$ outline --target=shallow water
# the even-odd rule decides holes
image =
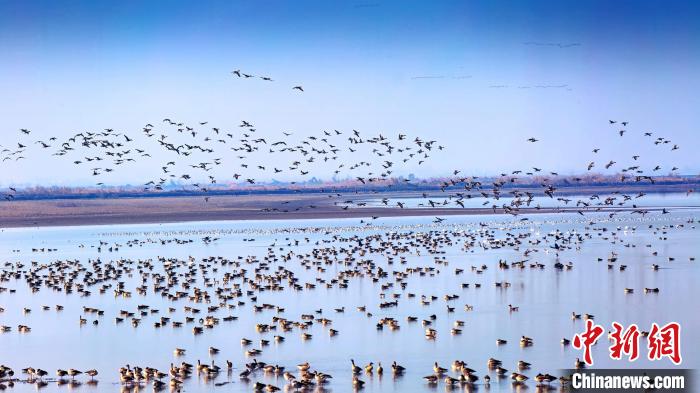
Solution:
[[[334,376],[326,390],[342,392],[351,390],[350,358],[362,365],[381,362],[385,369],[384,377],[362,375],[367,392],[417,392],[433,390],[420,377],[431,374],[433,361],[448,369],[454,359],[464,360],[483,380],[488,357],[500,359],[508,370],[515,371],[518,359],[534,364],[525,374],[531,377],[541,371],[559,375],[559,369],[571,367],[581,352],[559,342],[583,330],[584,322],[571,320],[571,312],[595,314],[595,321],[609,330],[612,320],[649,330],[652,322],[663,324],[674,320],[682,324],[682,368],[700,367],[700,322],[695,299],[700,298],[698,261],[689,261],[698,251],[697,210],[678,209],[664,215],[655,213],[643,217],[623,212],[610,221],[606,214],[536,214],[525,221],[507,216],[452,216],[439,226],[429,218],[390,218],[374,220],[367,228],[357,219],[231,222],[6,229],[0,233],[0,262],[46,263],[77,258],[90,270],[88,260],[155,259],[155,271],[163,271],[156,257],[200,260],[209,256],[235,257],[256,255],[262,260],[273,243],[278,256],[292,249],[296,254],[309,252],[317,241],[339,236],[438,231],[473,233],[484,226],[494,230],[496,239],[507,234],[529,233],[536,240],[555,230],[593,234],[577,247],[555,251],[551,242],[534,245],[522,244],[518,252],[511,247],[461,249],[463,240],[442,249],[448,265],[434,263],[434,255],[407,253],[406,264],[388,265],[386,256],[368,253],[361,258],[372,260],[391,274],[375,284],[370,277],[350,277],[346,289],[317,284],[316,289],[257,292],[257,304],[268,303],[286,308],[282,314],[271,310],[254,313],[249,298],[243,295],[244,305],[211,313],[219,318],[234,314],[239,320],[222,323],[198,336],[191,333],[196,321],[181,328],[152,326],[161,315],[184,321],[186,304],[203,309],[196,317],[208,315],[205,304],[193,304],[185,299],[174,302],[152,292],[152,281],[145,297],[134,292],[132,298],[115,297],[111,289],[101,295],[96,284],[88,297],[44,288],[33,294],[23,279],[0,282],[1,287],[17,290],[0,292],[0,325],[12,326],[12,332],[0,333],[0,362],[18,370],[31,366],[48,370],[52,376],[57,368],[97,369],[99,384],[87,385],[88,377],[80,375],[80,391],[115,391],[120,387],[118,369],[126,364],[155,367],[166,373],[171,362],[214,362],[224,368],[226,358],[234,362],[234,370],[212,379],[195,376],[185,381],[183,391],[251,391],[256,380],[282,387],[285,380],[259,372],[246,384],[237,375],[252,358],[244,355],[245,348],[261,348],[259,341],[280,333],[287,339],[281,343],[271,342],[256,359],[283,366],[297,374],[295,365],[308,360],[312,368]],[[328,328],[316,323],[307,330],[314,338],[302,341],[300,331],[256,333],[255,323],[270,323],[275,314],[296,321],[320,308],[340,334],[330,338]],[[608,359],[606,338],[594,348],[595,367],[673,368],[669,359],[651,362],[645,358],[646,339],[641,339],[642,358],[633,363]],[[295,260],[270,264],[269,275],[280,265],[295,272],[300,284],[335,277],[340,271],[354,268],[337,264],[324,265],[325,272],[304,268]],[[438,275],[408,275],[404,291],[398,285],[382,291],[382,283],[395,282],[391,272],[417,266],[436,267]],[[140,303],[159,309],[161,313],[144,317],[140,326],[113,322],[120,310],[135,311]],[[529,261],[546,264],[545,269],[523,268],[498,269],[499,258],[511,262],[522,260],[527,248],[540,250],[529,255]],[[129,239],[193,239],[192,244],[144,244],[127,247]],[[492,373],[489,391],[522,390]],[[420,321],[436,314],[432,327],[439,333],[436,340],[426,340]],[[381,317],[395,317],[402,328],[378,331],[375,326]],[[88,324],[78,325],[84,306],[105,310],[104,316],[87,315]],[[404,377],[392,378],[389,365],[394,360],[408,369]],[[123,276],[128,291],[141,283],[135,264],[132,277]],[[393,293],[401,294],[398,307],[379,309],[379,303],[390,300]],[[455,320],[465,321],[462,335],[449,334]],[[65,391],[72,387],[51,382],[43,391]],[[535,345],[521,348],[517,342],[522,335],[532,337]],[[557,270],[552,267],[556,261],[574,264],[571,270]],[[606,260],[613,252],[619,255],[614,269],[608,269]],[[99,241],[122,245],[111,253],[106,245],[98,252]],[[428,305],[420,305],[420,295],[439,297]],[[14,391],[35,390],[35,385],[18,383]],[[175,347],[185,348],[188,354],[178,358],[172,353]],[[18,323],[32,327],[31,333],[17,333]],[[347,242],[329,242],[322,247],[349,247]],[[659,294],[644,294],[643,287],[660,287]],[[214,288],[204,288],[200,273],[194,285],[213,293]],[[34,252],[31,248],[58,248],[56,252]],[[229,266],[207,276],[220,279]],[[512,283],[507,289],[493,286],[500,280]],[[459,299],[445,302],[444,294],[459,294]],[[208,355],[210,345],[222,350],[218,355]],[[255,342],[249,347],[241,346],[243,336]],[[201,241],[206,235],[220,239],[207,244]],[[470,266],[489,266],[479,275]],[[355,309],[365,304],[372,317]],[[242,265],[252,278],[254,265]],[[420,322],[406,322],[408,315],[418,316]],[[507,304],[519,306],[519,312],[509,312]],[[635,294],[624,294],[625,287],[635,288]],[[498,337],[509,341],[504,345],[495,345]],[[446,303],[456,307],[453,313],[446,312]],[[66,307],[60,312],[52,308],[56,303]],[[662,265],[658,272],[651,269],[652,263]],[[464,304],[473,305],[474,311],[464,311]],[[629,266],[624,272],[617,268],[620,263]],[[53,306],[50,311],[42,311],[41,305]],[[286,245],[300,239],[300,246]],[[221,388],[213,383],[231,382]],[[475,388],[485,389],[481,379]],[[344,314],[333,310],[345,306]],[[590,230],[605,227],[607,232]],[[465,269],[456,276],[455,268]]]
[[[550,197],[546,196],[534,196],[529,204],[525,203],[527,198],[521,198],[517,199],[506,193],[499,199],[495,200],[491,197],[487,199],[474,193],[471,198],[460,199],[465,208],[490,208],[495,204],[498,208],[504,205],[511,206],[517,200],[521,208],[565,208],[572,209],[577,207],[583,209],[583,205],[577,205],[578,200],[589,203],[592,208],[602,206],[608,209],[630,209],[634,205],[640,208],[654,208],[673,207],[677,209],[684,208],[696,209],[700,208],[700,193],[652,193],[640,195],[639,193],[617,194],[602,194],[597,197],[589,195],[571,195]],[[430,205],[426,198],[417,197],[387,198],[386,202],[381,199],[370,199],[358,201],[365,204],[362,206],[350,205],[354,207],[396,207],[398,202],[403,203],[405,208],[457,208],[461,207],[454,202],[459,198],[446,199],[440,195],[428,195],[428,199],[434,200],[435,205]],[[611,204],[605,205],[599,205],[609,198]]]

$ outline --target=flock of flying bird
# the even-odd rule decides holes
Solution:
[[[0,162],[25,159],[28,145],[33,144],[44,150],[53,150],[53,156],[66,158],[98,179],[106,178],[117,169],[137,164],[160,168],[160,175],[144,183],[143,191],[162,192],[171,184],[185,184],[182,188],[201,193],[208,202],[208,192],[225,182],[237,181],[251,187],[259,184],[258,177],[273,178],[278,174],[310,180],[320,165],[325,168],[334,167],[333,176],[349,176],[359,190],[374,185],[373,192],[378,193],[377,187],[390,191],[395,177],[394,170],[410,162],[425,163],[434,150],[441,151],[445,147],[432,140],[410,138],[400,133],[395,139],[380,134],[367,136],[357,131],[324,130],[320,134],[297,138],[291,132],[283,132],[281,137],[260,133],[252,123],[243,119],[234,132],[211,126],[205,121],[192,125],[165,117],[158,132],[151,122],[144,126],[139,137],[108,129],[98,132],[87,131],[75,133],[63,142],[52,136],[48,140],[20,141],[15,149],[3,148],[0,152]],[[451,176],[436,186],[447,196],[439,200],[429,199],[428,193],[423,193],[424,202],[418,206],[443,207],[451,205],[463,207],[466,199],[483,198],[482,205],[517,216],[523,207],[531,207],[536,194],[540,193],[553,198],[562,179],[557,172],[545,172],[542,168],[533,167],[529,170],[517,169],[488,180],[473,176],[460,176],[461,170],[454,170]],[[631,195],[616,191],[604,199],[596,194],[576,201],[574,210],[579,213],[626,206],[628,202],[644,196],[644,192]],[[634,154],[632,165],[620,168],[619,183],[654,183],[654,176],[661,174],[661,164],[645,171],[637,162],[641,156]],[[320,190],[335,200],[334,204],[346,210],[353,204],[363,206],[364,202],[349,200],[334,186]],[[670,151],[679,150],[679,145],[662,136],[651,141],[658,146],[671,146]],[[619,163],[613,160],[597,165],[595,160],[586,165],[587,172],[599,166],[608,170]],[[17,189],[9,186],[3,198],[10,201],[16,198]],[[290,211],[282,207],[262,208],[263,211],[284,213]],[[275,162],[288,160],[286,165],[279,168],[270,162],[272,156],[279,157]],[[632,204],[633,213],[645,215],[649,211]],[[618,132],[621,137],[626,135],[628,122],[623,121]],[[567,207],[572,200],[561,196],[556,199]],[[575,184],[585,179],[575,176],[564,180]],[[404,202],[398,200],[391,207],[404,208]],[[20,129],[22,136],[30,136],[31,130]],[[224,180],[217,176],[219,172],[229,172]],[[383,205],[389,206],[389,198],[382,198]],[[540,141],[533,137],[526,141],[533,143]],[[597,155],[602,149],[595,148],[591,151]],[[618,122],[610,119],[609,124],[614,127]],[[315,204],[296,208],[316,208]],[[644,137],[652,137],[652,132],[645,132]],[[539,184],[531,182],[537,176]],[[105,186],[101,180],[96,186]],[[673,165],[671,172],[679,169]],[[508,203],[499,201],[509,198]]]
[[[144,183],[144,191],[163,191],[170,182],[185,182],[190,190],[199,191],[204,195],[220,181],[215,174],[221,171],[233,172],[225,181],[243,181],[249,186],[256,185],[256,176],[261,175],[271,176],[291,174],[306,180],[313,178],[314,166],[334,167],[333,175],[352,174],[356,182],[363,184],[383,184],[391,180],[395,164],[417,161],[419,166],[428,159],[433,149],[443,150],[434,140],[423,140],[417,137],[410,140],[403,133],[393,140],[381,134],[366,136],[355,129],[348,133],[337,130],[325,131],[318,134],[296,139],[292,133],[284,132],[280,138],[260,134],[252,123],[243,120],[236,131],[224,131],[217,127],[208,127],[205,121],[192,126],[165,117],[162,131],[157,132],[152,124],[146,124],[142,130],[142,139],[109,129],[98,132],[78,132],[63,142],[52,136],[47,142],[35,141],[43,150],[55,149],[51,155],[68,159],[77,167],[84,168],[93,176],[100,179],[109,175],[119,168],[138,163],[160,167],[161,175]],[[1,159],[23,159],[28,142],[19,142],[17,150],[3,149]],[[271,155],[280,156],[279,162],[290,161],[282,168],[269,164]],[[11,187],[5,195],[5,200],[15,199],[16,189]],[[156,153],[146,149],[149,141],[162,151]],[[153,164],[154,156],[165,157],[164,161]],[[372,158],[351,160],[355,155]],[[25,134],[30,135],[30,130],[21,130]],[[99,181],[96,186],[103,186],[105,182]],[[201,183],[194,179],[207,179]]]
[[[245,79],[252,78],[256,78],[256,76],[254,75],[243,72],[238,69],[231,72],[231,73],[239,78],[243,78]],[[274,81],[270,77],[264,76],[257,77],[265,81],[272,82]],[[302,86],[298,85],[291,88],[294,90],[297,90],[301,92],[303,92],[304,91]]]
[[[334,166],[333,177],[349,176],[359,185],[385,185],[390,190],[394,169],[415,161],[420,165],[428,160],[432,151],[445,149],[434,140],[425,140],[419,137],[409,138],[400,132],[397,138],[389,138],[380,133],[376,135],[366,135],[357,131],[323,130],[320,134],[298,138],[292,133],[283,131],[282,135],[259,132],[253,123],[243,120],[233,131],[213,126],[204,121],[193,124],[165,118],[159,128],[150,123],[143,126],[140,134],[134,135],[108,128],[101,131],[79,131],[63,141],[52,135],[46,140],[25,140],[32,134],[26,127],[19,130],[24,139],[18,141],[16,147],[0,147],[0,162],[24,160],[30,145],[52,152],[53,156],[66,158],[98,179],[106,178],[119,168],[127,167],[131,164],[160,168],[161,175],[144,183],[144,191],[163,191],[170,182],[182,183],[205,194],[216,184],[222,182],[243,181],[249,186],[255,185],[257,177],[273,178],[279,174],[310,179],[320,166],[326,168]],[[534,193],[520,191],[512,186],[518,184],[521,175],[544,177],[540,185],[542,193],[552,198],[556,189],[555,182],[559,174],[533,167],[529,170],[518,169],[501,174],[488,184],[483,184],[479,177],[460,177],[460,170],[454,170],[451,177],[440,184],[440,191],[454,191],[441,205],[453,204],[464,207],[464,198],[484,197],[484,204],[517,216],[520,206],[530,206]],[[662,166],[656,165],[646,172],[637,162],[640,156],[636,154],[631,157],[635,164],[620,169],[619,182],[654,182],[653,176],[661,174]],[[253,75],[235,69],[232,74],[242,79],[257,78],[272,82],[270,77]],[[595,160],[586,165],[587,172],[600,166],[608,170],[618,163],[613,160],[597,165]],[[609,120],[610,126],[623,126],[617,131],[621,137],[627,134],[628,121]],[[672,145],[671,151],[679,149],[678,145],[663,137],[658,137],[651,142],[659,146]],[[504,186],[508,186],[512,202],[498,206]],[[13,200],[18,191],[13,187],[7,189],[4,196],[5,200]],[[275,162],[288,162],[283,168],[270,165],[273,155]],[[224,179],[218,178],[219,168],[228,173]],[[589,202],[579,201],[576,206],[591,207]],[[653,132],[644,132],[645,137],[653,138]],[[532,136],[527,141],[534,143],[540,141]],[[303,91],[302,86],[293,86],[294,90]],[[96,186],[105,186],[104,181],[98,181]],[[596,147],[592,151],[597,155],[601,149]],[[575,183],[583,180],[579,177],[573,177]],[[609,200],[597,206],[611,205]],[[371,159],[352,159],[355,157],[370,157]],[[626,197],[621,201],[622,205],[631,198]],[[678,167],[673,166],[669,172],[677,171]],[[401,201],[394,206],[403,208]],[[429,202],[432,208],[436,206],[435,202]],[[561,197],[560,202],[570,202]],[[639,213],[646,213],[640,209],[635,209]],[[152,163],[159,157],[161,162]]]

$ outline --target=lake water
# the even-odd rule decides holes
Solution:
[[[700,261],[691,261],[699,252],[700,232],[697,227],[698,209],[672,209],[670,214],[651,213],[644,217],[623,212],[609,220],[607,214],[536,214],[525,221],[507,216],[452,216],[438,226],[431,217],[384,218],[366,226],[358,219],[228,222],[6,229],[0,232],[0,262],[24,264],[23,271],[59,261],[80,261],[74,280],[80,283],[98,257],[102,266],[116,260],[134,261],[120,279],[105,281],[87,288],[91,296],[55,291],[44,286],[33,294],[23,277],[0,282],[0,287],[17,290],[0,292],[0,325],[12,326],[12,331],[0,334],[0,363],[13,367],[21,379],[20,369],[30,366],[47,370],[53,378],[57,369],[98,369],[97,384],[87,384],[88,376],[78,376],[81,386],[51,382],[42,391],[98,391],[135,390],[120,386],[118,369],[126,364],[153,367],[167,373],[171,362],[214,362],[225,369],[227,359],[232,361],[235,368],[212,379],[194,375],[183,383],[183,391],[252,391],[255,380],[284,387],[284,378],[257,372],[247,383],[237,376],[253,358],[244,354],[248,348],[262,349],[256,360],[280,365],[297,374],[295,365],[308,361],[314,369],[334,376],[326,390],[341,392],[352,390],[350,358],[360,365],[382,362],[384,377],[361,375],[367,392],[419,392],[445,388],[442,382],[435,388],[426,384],[421,377],[431,374],[434,361],[447,368],[458,358],[477,371],[480,380],[474,389],[483,389],[483,375],[491,374],[490,392],[521,390],[507,378],[499,379],[485,364],[490,356],[503,361],[503,367],[515,372],[518,359],[532,363],[532,369],[522,372],[531,377],[539,372],[559,375],[559,369],[570,368],[582,352],[559,342],[583,330],[584,321],[571,319],[571,312],[595,314],[595,321],[609,330],[611,322],[634,323],[648,331],[653,323],[679,322],[682,327],[683,369],[700,367],[700,318],[698,312]],[[211,293],[211,303],[193,303],[186,298],[174,301],[153,292],[152,276],[147,277],[148,292],[141,296],[134,289],[142,283],[137,261],[153,261],[151,274],[164,272],[159,258],[175,258],[189,264],[191,256],[196,274],[189,290],[177,285],[173,290],[192,291],[196,286]],[[251,287],[239,277],[223,283],[223,273],[246,269],[249,279],[268,253],[277,256],[261,274],[274,274],[280,266],[294,273],[300,285],[315,283],[316,289],[291,290],[286,280],[281,281],[284,291],[257,291],[255,304],[245,292]],[[608,358],[608,341],[604,337],[594,349],[595,368],[672,368],[668,358],[653,362],[646,359],[646,338],[641,339],[642,356],[635,363]],[[305,331],[314,336],[304,341],[299,330],[257,333],[256,323],[272,324],[273,315],[301,322],[301,314],[313,314],[333,320],[330,327],[315,323]],[[327,287],[316,279],[331,280],[341,272],[355,269],[361,260],[371,261],[389,274],[375,282],[366,275],[347,276],[347,288]],[[206,288],[198,263],[211,255],[229,259],[256,256],[258,262],[235,267],[212,262],[206,274],[215,284]],[[316,248],[334,248],[339,252],[323,265],[302,264],[295,256],[286,262],[279,258],[289,252],[304,255]],[[214,289],[241,283],[242,297],[227,302],[237,306],[207,313],[207,307],[218,304]],[[137,305],[147,305],[160,311],[143,317],[137,328],[129,322],[114,323],[121,309],[137,313]],[[404,245],[390,266],[386,254],[378,251],[379,239],[388,240],[390,233],[413,234],[393,241],[394,246]],[[239,317],[194,336],[192,329],[206,315]],[[407,274],[403,290],[392,273],[412,267],[435,267],[434,275]],[[584,240],[554,250],[554,230],[562,237],[577,233]],[[192,315],[196,320],[179,328],[153,326],[163,315],[179,322]],[[430,232],[440,253],[432,255],[414,240]],[[434,314],[437,339],[427,340],[420,321]],[[400,330],[377,330],[376,324],[382,317],[394,317],[400,325]],[[528,258],[525,268],[498,269],[498,261],[516,262]],[[355,261],[343,264],[344,250],[365,248],[371,246],[367,253],[354,252]],[[390,364],[394,360],[408,369],[402,377],[392,378]],[[123,281],[132,297],[113,296],[117,281]],[[253,312],[253,305],[265,303],[283,307],[285,311],[268,310]],[[523,244],[496,246],[497,240],[519,236]],[[531,337],[535,344],[526,348],[517,344],[522,334]],[[449,334],[456,320],[465,321],[460,335]],[[400,294],[397,307],[379,308],[380,303],[395,300],[393,294]],[[14,391],[31,391],[37,386],[18,382]],[[84,313],[83,306],[104,310],[104,316]],[[176,357],[172,351],[177,347],[187,349],[186,356]],[[614,269],[608,269],[607,258],[617,253]],[[555,262],[574,265],[571,269],[556,270]],[[660,293],[644,294],[644,287],[659,287]],[[185,311],[185,305],[203,310],[197,315]],[[18,333],[19,324],[31,327],[31,333]],[[526,267],[535,261],[546,265],[543,269]],[[422,295],[439,297],[422,305]],[[113,284],[103,295],[98,292],[103,284]],[[457,300],[443,300],[445,294],[460,295]],[[472,238],[477,241],[465,252],[464,244]],[[220,348],[220,353],[210,356],[209,346]],[[285,336],[285,342],[273,342],[273,335]],[[253,340],[251,346],[241,346],[243,337]],[[164,241],[176,239],[193,241],[185,244]],[[497,288],[493,283],[506,281],[511,285]],[[407,316],[418,316],[418,322],[408,323]],[[327,333],[331,327],[340,333],[332,337]],[[480,274],[470,268],[488,266]],[[363,305],[372,316],[355,309]],[[270,340],[269,346],[260,346],[260,339]],[[219,239],[209,242],[202,241],[207,235]],[[624,288],[634,288],[634,294],[624,294]],[[509,341],[504,345],[495,344],[498,338]],[[508,303],[520,308],[509,313]],[[79,325],[80,316],[87,318],[87,324]],[[184,265],[176,270],[182,274],[188,270]],[[456,308],[448,314],[446,304]],[[50,252],[31,249],[57,249]],[[36,274],[49,274],[45,268]],[[56,312],[57,303],[65,308]],[[333,311],[344,306],[344,313]]]
[[[694,193],[653,193],[601,194],[595,197],[580,195],[570,195],[549,197],[540,195],[534,196],[529,204],[525,203],[528,198],[519,198],[521,208],[566,208],[571,209],[579,207],[583,209],[585,205],[576,205],[579,200],[590,204],[592,210],[609,198],[610,204],[602,206],[608,209],[628,209],[635,205],[641,208],[659,208],[668,207],[696,209],[700,209],[700,194]],[[360,206],[353,204],[348,204],[354,208],[369,207],[396,207],[398,202],[403,203],[405,208],[457,208],[462,207],[454,202],[459,199],[465,208],[491,208],[494,204],[499,208],[504,205],[513,206],[515,199],[505,191],[498,200],[494,199],[491,194],[489,200],[476,193],[471,193],[472,197],[461,199],[455,196],[451,199],[447,199],[442,195],[427,195],[427,198],[417,197],[410,197],[388,198],[384,201],[380,199],[370,199],[354,202],[364,204]],[[432,200],[434,205],[429,204],[428,200]]]

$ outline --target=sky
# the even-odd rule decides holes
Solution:
[[[700,94],[700,3],[692,1],[317,1],[14,1],[0,0],[0,145],[16,146],[20,128],[32,129],[32,138],[68,137],[76,132],[109,128],[137,135],[145,123],[159,124],[165,116],[189,123],[204,121],[234,131],[243,118],[255,124],[259,132],[275,136],[286,130],[302,136],[333,129],[394,136],[400,133],[436,140],[446,147],[421,166],[415,163],[396,168],[394,173],[424,177],[445,175],[458,168],[463,174],[490,175],[535,166],[564,174],[583,173],[591,160],[667,167],[676,166],[681,174],[700,173],[696,151],[700,143]],[[82,184],[93,181],[88,172],[47,154],[32,154],[28,159],[0,164],[0,184]],[[146,160],[111,176],[108,182],[115,184],[138,183],[158,165]],[[657,148],[641,135],[646,131],[672,140],[680,149]],[[274,78],[274,82],[238,79],[229,73],[234,69]],[[627,134],[622,139],[608,120],[630,121]],[[317,176],[329,178],[332,174],[320,167]],[[296,84],[304,87],[303,94],[290,89]],[[639,163],[629,157],[640,154]]]

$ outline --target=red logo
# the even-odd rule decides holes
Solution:
[[[639,355],[639,339],[640,333],[636,324],[632,324],[623,332],[623,326],[616,322],[612,324],[614,331],[611,335],[613,342],[609,349],[611,358],[619,360],[622,354],[625,354],[629,356],[629,361],[635,361]]]
[[[653,361],[668,357],[674,364],[679,365],[682,361],[680,349],[680,338],[681,326],[675,322],[671,322],[661,327],[654,322],[648,335],[648,359]],[[620,360],[624,354],[630,362],[635,361],[639,356],[639,339],[642,333],[636,324],[632,324],[626,329],[619,323],[613,321],[612,326],[613,330],[609,336],[612,342],[609,348],[610,358]],[[583,333],[577,334],[573,337],[573,348],[584,350],[583,360],[588,366],[593,365],[591,346],[595,344],[604,331],[603,327],[596,324],[589,318],[586,322],[586,329]]]
[[[649,348],[648,356],[650,360],[658,360],[664,357],[668,357],[676,366],[682,362],[680,351],[680,327],[679,323],[671,322],[661,328],[655,323],[653,323],[649,336],[648,350]]]
[[[573,346],[577,349],[584,349],[584,360],[588,365],[592,365],[593,361],[591,351],[591,346],[595,344],[604,331],[604,329],[599,325],[594,324],[593,320],[589,319],[586,322],[586,330],[584,333],[575,335],[573,339]]]

